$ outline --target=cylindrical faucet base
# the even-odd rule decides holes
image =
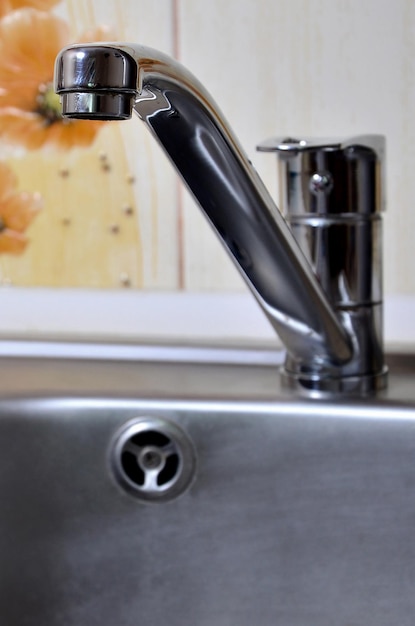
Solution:
[[[278,161],[280,206],[297,242],[319,281],[329,301],[351,337],[354,357],[344,365],[328,368],[318,362],[303,364],[288,354],[283,375],[284,382],[290,386],[299,386],[309,391],[321,391],[370,393],[386,386],[386,369],[383,356],[382,281],[382,225],[381,212],[384,207],[383,176],[384,152],[384,138],[379,136],[366,136],[344,141],[272,139],[260,145],[259,150],[277,152]]]

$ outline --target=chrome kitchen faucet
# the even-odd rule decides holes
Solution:
[[[366,394],[386,387],[387,371],[384,363],[382,335],[381,226],[384,141],[380,136],[357,137],[348,141],[274,140],[261,145],[259,149],[277,151],[280,160],[284,201],[289,213],[285,220],[212,99],[196,78],[179,63],[162,53],[141,45],[113,43],[71,45],[60,52],[56,62],[55,89],[61,96],[64,117],[109,120],[129,119],[134,111],[149,127],[169,156],[233,259],[251,291],[286,347],[287,355],[282,378],[288,386],[301,389],[310,395],[341,393]]]

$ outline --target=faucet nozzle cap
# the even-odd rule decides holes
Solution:
[[[67,118],[111,120],[120,120],[131,118],[134,101],[134,97],[129,94],[125,94],[109,92],[71,92],[61,94],[62,115]]]

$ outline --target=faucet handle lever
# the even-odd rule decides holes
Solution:
[[[332,138],[304,137],[300,139],[287,136],[285,137],[272,137],[260,143],[257,147],[258,151],[267,152],[295,152],[319,149],[344,149],[351,146],[360,146],[364,148],[371,149],[378,154],[380,158],[384,155],[385,145],[385,140],[384,136],[376,134],[366,134],[364,135],[359,135],[348,138],[342,138],[338,137]]]
[[[385,159],[385,138],[380,135],[362,135],[344,139],[275,137],[264,141],[256,148],[262,152],[274,152],[278,158],[278,166],[281,210],[289,216],[312,215],[329,216],[348,215],[371,216],[385,209],[384,175]]]

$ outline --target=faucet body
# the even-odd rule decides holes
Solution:
[[[384,387],[386,378],[378,324],[367,329],[363,314],[356,323],[352,306],[339,307],[327,295],[315,272],[317,263],[301,251],[296,238],[210,96],[197,79],[180,64],[158,51],[134,44],[98,43],[66,47],[57,58],[55,72],[55,89],[61,95],[63,115],[68,117],[104,119],[128,119],[134,110],[147,125],[165,150],[233,259],[251,291],[288,350],[284,378],[311,392],[335,391],[339,392],[364,393]],[[361,250],[363,260],[367,252]]]
[[[383,358],[382,224],[382,213],[385,202],[383,190],[385,139],[377,135],[365,135],[345,140],[272,138],[259,145],[257,150],[276,153],[278,160],[280,206],[295,238],[310,264],[333,308],[343,320],[344,326],[351,329],[354,356],[342,369],[343,376],[352,377],[360,372],[383,371]],[[287,357],[286,369],[293,372]]]

